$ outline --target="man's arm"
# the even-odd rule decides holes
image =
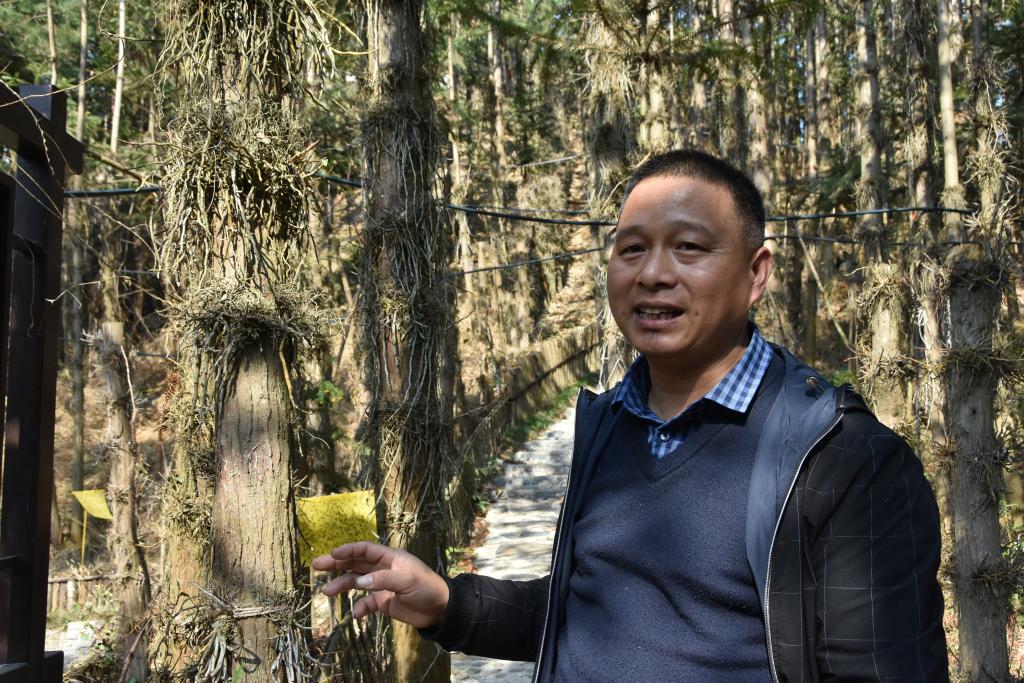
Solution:
[[[446,649],[495,658],[530,661],[535,660],[545,617],[548,578],[524,582],[499,580],[466,573],[453,579],[442,578],[410,553],[371,542],[360,542],[342,546],[313,560],[313,569],[342,573],[323,588],[325,594],[334,595],[354,589],[367,590],[368,594],[353,605],[353,617],[360,618],[379,612],[419,628],[422,635],[437,642]]]
[[[450,600],[443,621],[434,628],[420,630],[421,635],[436,642],[447,650],[464,652],[468,654],[510,660],[535,661],[544,623],[549,577],[528,581],[505,581],[475,574],[462,574],[449,581]]]
[[[843,432],[821,454],[809,476],[804,499],[811,517],[823,521],[810,548],[810,561],[816,580],[816,657],[821,680],[886,680],[892,678],[927,681],[948,681],[942,593],[937,578],[941,546],[939,515],[932,490],[924,476],[921,463],[902,439],[862,412],[843,424]]]

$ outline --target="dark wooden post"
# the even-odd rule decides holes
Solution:
[[[0,520],[0,682],[58,682],[62,674],[62,652],[44,653],[51,495],[53,488],[53,441],[59,308],[51,302],[59,295],[64,178],[66,166],[79,173],[82,165],[82,147],[65,133],[66,96],[47,86],[22,86],[19,99],[8,89],[0,90],[0,143],[18,152],[13,222],[2,227],[9,238],[10,257],[3,262],[4,273],[11,273],[2,307],[9,305],[9,326],[4,327],[8,356],[5,390],[7,406]]]

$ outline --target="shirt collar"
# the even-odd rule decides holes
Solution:
[[[750,343],[740,359],[716,385],[701,398],[710,401],[735,412],[745,413],[749,407],[771,360],[772,350],[755,324],[751,323],[752,331]],[[664,422],[650,410],[647,400],[651,387],[648,363],[641,355],[629,368],[612,399],[613,405],[621,405],[638,417]]]

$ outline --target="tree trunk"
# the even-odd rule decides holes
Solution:
[[[904,36],[908,52],[907,82],[905,83],[907,120],[904,154],[906,158],[909,185],[914,206],[935,207],[932,148],[934,143],[933,95],[928,65],[930,40],[928,29],[931,14],[927,0],[907,0]],[[935,213],[925,213],[920,219],[932,235],[936,234],[939,215]],[[913,239],[913,234],[906,234],[907,239]]]
[[[939,98],[943,147],[943,169],[944,188],[942,196],[942,205],[951,208],[964,208],[966,201],[964,190],[959,177],[959,164],[956,133],[953,73],[954,64],[960,52],[961,40],[959,11],[951,11],[950,0],[937,0],[936,7],[938,34],[938,64],[940,93]],[[945,213],[943,217],[945,239],[956,240],[961,239],[961,224],[960,215],[953,213]]]
[[[53,7],[53,0],[46,0],[46,8],[48,39],[49,65],[50,69],[50,81],[56,88],[58,78],[54,12]]]
[[[210,517],[212,490],[211,475],[212,463],[202,460],[212,452],[212,444],[204,425],[197,428],[182,421],[177,422],[172,453],[173,470],[165,485],[162,523],[166,547],[162,553],[165,563],[161,568],[160,598],[162,611],[158,611],[156,625],[168,628],[175,615],[196,606],[197,596],[201,595],[199,588],[209,586],[211,559],[210,551],[211,523]],[[179,673],[198,660],[197,644],[170,638],[166,643],[154,638],[150,653],[151,669],[161,669]],[[172,401],[178,404],[177,411],[192,411],[193,387],[197,396],[202,393],[196,385],[196,363],[188,347],[179,349],[179,364],[183,374],[174,385]]]
[[[116,70],[114,97],[111,124],[110,150],[116,157],[119,147],[120,126],[122,109],[122,98],[124,86],[124,76],[126,53],[126,0],[118,0],[118,58]]]
[[[392,546],[404,547],[444,575],[450,524],[443,504],[445,488],[457,465],[449,460],[456,451],[452,439],[452,415],[455,336],[452,281],[448,274],[453,255],[448,217],[435,193],[439,138],[425,65],[425,41],[421,27],[422,1],[370,0],[367,5],[368,107],[364,122],[364,191],[366,214],[361,271],[360,310],[364,322],[365,382],[372,400],[362,429],[375,456],[381,538]],[[449,657],[407,625],[391,622],[392,672],[398,681],[448,681]]]
[[[816,28],[815,24],[810,24],[807,30],[804,47],[805,136],[806,144],[806,154],[805,169],[807,186],[812,192],[817,190],[819,162],[819,156],[818,149],[819,139],[817,75]],[[808,202],[809,207],[813,208],[817,202]]]
[[[67,227],[66,249],[68,265],[69,283],[76,296],[64,297],[68,308],[68,324],[66,332],[71,348],[69,363],[69,376],[71,392],[69,408],[72,418],[71,446],[72,452],[72,490],[83,489],[85,445],[85,406],[84,402],[86,355],[86,345],[83,338],[84,328],[84,310],[85,290],[78,284],[82,282],[85,253],[85,246],[88,242],[88,216],[84,206],[79,202],[67,207],[70,223]],[[81,0],[80,12],[79,60],[76,112],[75,136],[78,140],[83,141],[86,112],[86,82],[88,74],[88,0]],[[71,539],[77,544],[81,539],[81,529],[75,523],[83,517],[80,504],[72,496],[71,507]],[[72,177],[72,187],[78,190],[81,186],[81,175]]]
[[[984,38],[987,3],[983,0],[973,3],[974,49],[971,77],[974,149],[969,159],[972,178],[977,187],[980,212],[970,237],[993,246],[986,249],[976,244],[955,246],[947,258],[949,269],[949,300],[946,427],[948,450],[952,456],[950,489],[954,530],[954,585],[959,612],[960,670],[968,681],[1010,681],[1007,636],[1011,592],[1019,584],[1013,570],[1004,557],[1000,514],[1005,446],[995,434],[996,399],[999,377],[992,358],[1005,355],[994,349],[1001,299],[1000,284],[1009,278],[1001,259],[991,256],[1009,237],[1005,222],[1006,150],[1006,121],[992,100],[993,72]]]
[[[815,24],[814,45],[815,89],[816,122],[818,131],[817,148],[818,173],[823,174],[832,171],[832,151],[836,142],[836,134],[833,119],[832,90],[829,84],[831,49],[825,12],[818,12]]]
[[[494,157],[494,181],[502,187],[510,171],[505,144],[507,134],[505,128],[504,112],[505,106],[505,81],[500,49],[498,27],[493,23],[488,26],[487,39],[487,50],[489,69],[489,74],[494,102],[493,115],[493,133],[492,142]],[[500,17],[501,11],[501,0],[494,0],[492,8],[495,17]],[[505,193],[502,189],[500,202],[505,200]]]
[[[905,287],[899,284],[897,268],[880,262],[885,258],[887,237],[881,215],[870,214],[860,218],[861,257],[867,272],[861,303],[867,311],[870,340],[866,358],[863,364],[865,389],[879,418],[890,427],[902,426],[902,410],[907,404],[907,386],[904,369],[908,352],[906,314],[906,307],[900,303]],[[856,87],[857,136],[860,146],[860,178],[857,185],[857,208],[861,210],[877,210],[883,208],[882,200],[885,190],[881,159],[882,139],[879,105],[878,65],[872,0],[860,0],[856,7],[857,52]]]
[[[949,270],[947,335],[948,347],[943,379],[946,385],[944,413],[946,430],[945,450],[950,458],[949,489],[954,536],[953,571],[960,643],[959,667],[967,682],[1010,681],[1006,633],[1009,614],[1009,588],[1014,581],[1002,555],[1002,538],[999,515],[999,494],[1002,484],[1001,448],[994,431],[996,378],[991,365],[977,358],[988,359],[993,355],[992,341],[1000,297],[998,289],[991,284],[994,264],[986,261],[977,245],[954,247],[946,260]]]
[[[706,77],[700,70],[693,69],[691,74],[687,121],[687,132],[684,143],[691,148],[712,152],[713,148],[710,137],[708,123]],[[690,23],[689,30],[696,35],[701,35],[704,29],[704,24],[702,12],[698,10],[696,0],[688,0],[687,7],[687,18]]]
[[[805,172],[808,191],[805,206],[813,211],[817,206],[819,156],[818,152],[819,138],[817,86],[816,24],[810,24],[807,30],[804,48],[805,131],[806,147]],[[816,275],[817,268],[816,264],[821,250],[815,245],[811,246],[801,239],[799,247],[801,255],[810,262],[805,275],[803,286],[803,329],[801,353],[805,361],[811,365],[815,364],[817,353],[818,286]]]
[[[868,270],[865,295],[861,299],[861,306],[869,316],[870,344],[868,355],[863,364],[864,390],[878,419],[887,426],[904,434],[910,427],[908,382],[910,374],[911,354],[909,335],[910,322],[908,318],[911,304],[907,296],[909,288],[902,265],[891,263],[874,263]]]
[[[103,321],[99,334],[97,353],[105,379],[105,399],[107,414],[107,446],[111,467],[107,493],[113,518],[109,538],[121,608],[123,647],[128,648],[138,619],[142,617],[150,599],[150,580],[148,566],[139,539],[137,472],[140,466],[139,454],[134,430],[135,408],[131,380],[131,367],[123,322]],[[137,663],[133,672],[138,680],[145,680],[145,668],[142,662],[141,671]]]
[[[786,344],[794,348],[799,344],[804,332],[804,313],[805,307],[801,304],[804,298],[802,290],[804,266],[804,259],[800,247],[799,241],[795,239],[798,235],[798,228],[795,221],[787,221],[784,235],[788,238],[784,242],[784,246],[779,250],[780,262],[783,277],[784,295],[784,304],[786,316],[786,323],[783,327],[783,332],[788,338]]]
[[[774,206],[773,197],[774,189],[768,141],[768,125],[765,101],[762,92],[760,75],[756,69],[749,55],[754,54],[754,43],[750,19],[742,19],[740,23],[741,37],[745,52],[749,57],[742,62],[741,81],[744,85],[745,127],[749,132],[749,146],[748,167],[752,180],[764,198],[767,210],[771,212]],[[787,248],[796,244],[788,243]]]
[[[873,0],[858,0],[856,7],[857,44],[856,93],[856,134],[860,148],[860,179],[857,186],[857,208],[861,210],[876,210],[881,208],[884,189],[881,160],[882,138],[879,109],[878,61],[876,52],[873,13]],[[862,217],[860,223],[861,238],[865,243],[865,257],[878,259],[883,255],[883,225],[881,216],[875,214]]]
[[[640,117],[637,134],[637,141],[640,153],[644,155],[667,151],[671,144],[669,107],[668,103],[671,95],[671,88],[665,68],[654,56],[641,62],[639,70],[639,86],[637,93]],[[638,20],[644,27],[645,42],[651,46],[650,51],[657,52],[654,46],[658,44],[662,18],[656,8],[642,13]]]
[[[84,340],[84,293],[78,285],[82,282],[84,248],[83,244],[87,239],[88,220],[82,206],[73,204],[67,209],[74,220],[67,226],[66,251],[69,258],[68,285],[76,295],[65,297],[68,312],[66,334],[69,339],[71,353],[68,362],[70,393],[69,411],[72,418],[71,446],[72,454],[72,471],[71,490],[82,490],[85,472],[85,382],[86,344]],[[77,522],[82,519],[82,508],[75,498],[71,496],[71,540],[80,541],[82,531]],[[73,178],[73,187],[80,187],[79,175]]]
[[[949,467],[945,407],[948,401],[946,379],[941,372],[948,349],[947,292],[943,282],[944,263],[941,257],[942,246],[934,243],[919,271],[919,283],[923,322],[922,329],[927,372],[923,388],[928,407],[925,455],[925,461],[935,467]],[[943,158],[943,181],[942,204],[948,207],[963,207],[965,191],[960,183],[953,94],[953,62],[959,41],[959,19],[951,19],[947,0],[937,0],[936,9],[941,126]],[[937,498],[945,532],[952,533],[952,516],[948,476],[934,478]],[[947,213],[942,215],[942,231],[929,236],[936,240],[960,238],[960,214]]]
[[[615,41],[607,27],[592,18],[589,23],[587,44],[594,47],[586,57],[593,88],[586,103],[585,134],[589,175],[589,212],[592,217],[611,215],[618,209],[620,184],[628,173],[628,154],[637,143],[633,140],[626,92],[620,87],[625,81],[624,66],[614,55]],[[608,388],[621,378],[630,361],[631,349],[612,319],[607,303],[605,284],[606,252],[596,253],[591,264],[594,286],[595,315],[601,328],[602,346],[599,385]],[[594,247],[604,246],[607,239],[606,227],[593,226],[591,230]]]
[[[721,75],[716,87],[717,98],[719,102],[720,124],[720,154],[733,164],[741,168],[746,167],[746,147],[744,119],[744,85],[740,81],[735,63],[731,60],[719,60]],[[726,47],[736,45],[735,16],[735,0],[716,0],[718,13],[719,38]]]
[[[252,616],[238,617],[239,641],[244,647],[246,681],[276,683],[281,677],[270,670],[277,657],[275,638],[283,631],[275,622],[280,612],[292,612],[302,601],[298,592],[304,579],[299,567],[295,528],[294,470],[291,426],[293,415],[279,341],[265,336],[242,351],[217,412],[215,434],[218,464],[214,487],[212,518],[212,556],[213,578],[218,594],[231,600],[237,611],[253,610]]]

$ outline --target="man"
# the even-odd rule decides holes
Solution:
[[[346,572],[324,588],[329,595],[357,587],[371,592],[353,607],[356,618],[378,611],[413,625],[447,649],[493,657],[536,661],[535,681],[703,681],[947,680],[942,597],[936,578],[940,551],[937,508],[919,462],[901,439],[878,422],[849,387],[834,388],[781,347],[769,345],[748,319],[749,308],[763,295],[773,259],[763,244],[765,216],[761,197],[749,179],[721,160],[690,150],[656,156],[639,167],[628,182],[607,271],[608,298],[615,322],[640,355],[618,387],[599,396],[583,391],[578,402],[572,467],[556,534],[550,576],[527,582],[500,581],[472,574],[443,580],[409,554],[369,543],[349,544],[313,561],[316,569]]]

